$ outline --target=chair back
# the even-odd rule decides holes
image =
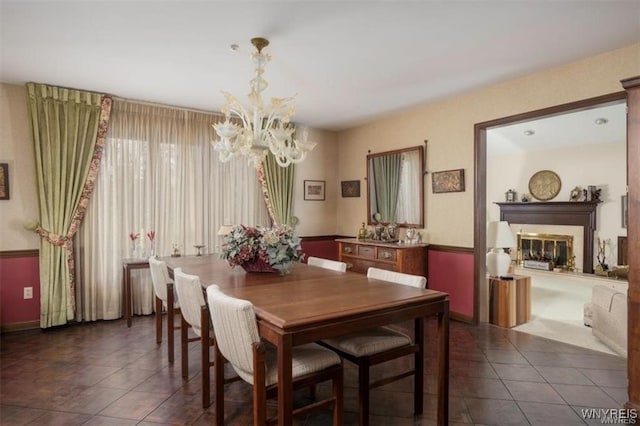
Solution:
[[[165,262],[158,259],[154,256],[149,257],[150,272],[152,280],[153,289],[156,296],[163,301],[165,308],[167,308],[167,284],[171,282],[168,272],[167,266]]]
[[[205,304],[203,289],[201,285],[199,277],[194,275],[190,275],[183,272],[181,268],[174,269],[175,287],[180,303],[182,317],[186,322],[190,324],[195,334],[201,337],[201,314],[202,308]]]
[[[253,383],[253,344],[260,342],[254,309],[251,302],[226,295],[220,291],[218,286],[212,285],[206,288],[207,297],[217,345],[224,358],[231,364],[240,377],[249,383]]]
[[[345,272],[347,268],[347,264],[345,262],[341,262],[328,259],[320,258],[311,256],[307,258],[307,264],[313,266],[321,267],[322,268],[336,271]]]
[[[425,289],[427,280],[424,276],[414,275],[370,267],[367,273],[367,277],[395,283]]]

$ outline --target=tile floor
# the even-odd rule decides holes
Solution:
[[[123,320],[99,322],[63,327],[43,332],[38,330],[3,334],[0,341],[0,425],[158,425],[162,424],[189,425],[213,424],[215,406],[203,411],[200,404],[199,347],[193,343],[190,352],[190,374],[187,381],[181,378],[178,341],[175,365],[167,364],[166,343],[156,346],[153,317],[136,316],[132,328],[127,328]],[[510,425],[515,424],[552,425],[601,424],[600,420],[583,420],[581,410],[587,408],[621,408],[626,400],[626,362],[621,358],[486,324],[475,326],[451,322],[450,382],[450,424]],[[429,353],[425,360],[425,413],[417,418],[412,417],[411,378],[375,390],[372,394],[371,423],[375,425],[434,425],[436,420],[435,379],[435,354]],[[243,425],[252,423],[250,387],[241,381],[227,386],[225,393],[225,418],[228,425]],[[345,363],[345,425],[355,424],[356,394],[356,369]],[[327,410],[298,420],[299,425],[330,425],[330,414]],[[427,342],[435,336],[435,322],[431,321],[426,328]],[[318,393],[331,391],[328,386],[318,389]],[[269,411],[275,413],[275,403],[269,403]],[[305,393],[295,397],[306,398]]]

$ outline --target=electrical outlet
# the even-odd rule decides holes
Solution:
[[[23,290],[23,298],[26,299],[32,299],[33,297],[33,287],[24,287]]]

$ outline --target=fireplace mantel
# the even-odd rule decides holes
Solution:
[[[583,272],[588,273],[593,273],[594,253],[594,233],[596,229],[596,209],[599,203],[595,202],[529,202],[525,203],[515,202],[510,203],[500,202],[496,203],[500,208],[500,220],[515,224],[565,225],[583,226],[584,241],[583,248]]]

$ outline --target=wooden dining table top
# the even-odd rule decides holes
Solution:
[[[391,283],[371,278],[359,273],[334,271],[299,263],[293,264],[288,274],[282,275],[278,273],[247,273],[240,267],[233,268],[224,260],[219,259],[217,255],[173,257],[163,258],[171,270],[181,267],[184,273],[199,276],[202,286],[217,285],[225,293],[234,297],[249,300],[254,304],[257,315],[284,330],[304,326],[311,323],[317,324],[337,317],[346,318],[363,314],[372,311],[382,312],[396,309],[400,306],[409,307],[413,304],[422,304],[441,301],[449,297],[446,293]]]

